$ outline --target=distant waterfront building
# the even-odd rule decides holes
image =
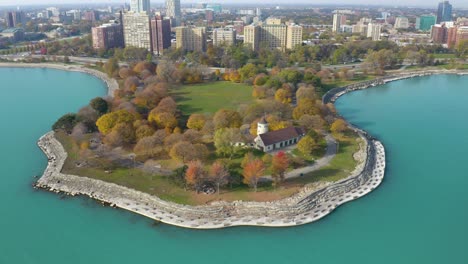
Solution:
[[[152,52],[152,45],[150,29],[150,17],[145,13],[141,13],[129,12],[123,14],[123,29],[124,35],[125,45],[140,48],[145,48]]]
[[[176,49],[182,49],[186,51],[206,51],[206,31],[205,27],[175,27],[176,35]]]
[[[150,0],[131,0],[130,5],[130,11],[137,13],[143,13],[150,14]]]
[[[303,45],[302,44],[303,27],[302,26],[296,25],[292,24],[294,25],[289,25],[287,31],[287,39],[286,48],[289,49],[293,49],[297,46]]]
[[[172,26],[176,26],[180,25],[181,19],[181,11],[180,0],[166,0],[166,16],[172,19],[174,22]]]
[[[461,26],[463,27],[459,27],[457,31],[455,47],[457,47],[460,43],[460,42],[464,41],[468,41],[468,26]]]
[[[394,29],[408,29],[409,27],[409,21],[407,17],[397,17],[395,21]]]
[[[99,12],[94,10],[89,10],[91,11],[85,11],[83,14],[83,20],[91,21],[94,22],[99,20],[100,19],[99,14]]]
[[[437,24],[440,24],[441,22],[452,21],[452,5],[448,2],[450,1],[443,1],[438,4],[437,18]]]
[[[123,28],[121,24],[113,23],[105,24],[100,26],[92,28],[92,36],[93,48],[97,50],[101,49],[106,50],[113,48],[124,48],[124,43]]]
[[[20,24],[24,24],[26,22],[24,13],[21,11],[16,11],[12,12],[7,12],[6,15],[5,19],[6,21],[6,26],[9,28],[17,27],[19,23]]]
[[[214,11],[216,13],[220,13],[224,10],[222,10],[222,5],[220,4],[214,3],[212,4],[206,4],[206,9],[208,9]]]
[[[214,11],[212,10],[205,10],[205,18],[208,24],[211,24],[214,20]]]
[[[446,43],[448,48],[451,49],[455,47],[457,42],[457,38],[458,28],[457,26],[450,26],[452,27],[447,27],[447,39]]]
[[[213,45],[218,46],[223,45],[230,46],[235,44],[236,42],[236,31],[235,29],[226,27],[227,28],[217,28],[213,30]]]
[[[337,13],[333,15],[333,24],[332,31],[335,32],[340,32],[341,26],[345,24],[346,24],[347,17],[345,15]]]
[[[268,25],[280,25],[282,24],[282,20],[280,18],[274,17],[270,17],[266,19],[265,23]]]
[[[250,25],[244,27],[244,43],[248,45],[251,49],[256,50],[260,48],[272,48],[279,49],[284,52],[287,49],[291,49],[298,45],[302,43],[302,33],[303,27],[296,25],[287,26],[283,24],[277,25],[267,25]]]
[[[382,26],[380,24],[374,23],[369,23],[368,26],[367,33],[367,37],[372,39],[373,41],[377,41],[381,40],[381,30]]]
[[[436,24],[432,27],[431,36],[432,39],[434,43],[439,44],[443,44],[447,43],[448,35],[448,31],[446,26],[444,22],[443,24]]]
[[[171,25],[169,19],[164,19],[161,17],[156,17],[151,20],[151,33],[153,52],[157,55],[161,55],[165,49],[171,48]]]
[[[430,15],[423,15],[425,16],[421,16],[416,19],[416,29],[423,31],[427,31],[431,30],[431,27],[436,24],[436,20],[437,20],[436,16]]]
[[[24,35],[25,37],[24,30],[21,28],[9,28],[4,30],[0,33],[0,35],[3,37],[9,38],[12,40],[10,41],[16,42],[24,40]]]

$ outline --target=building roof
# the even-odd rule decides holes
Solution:
[[[266,117],[262,117],[262,118],[259,122],[259,124],[268,124],[265,118]]]
[[[10,28],[3,30],[2,33],[14,33],[19,31],[23,31],[23,29],[21,28]]]
[[[264,146],[268,146],[295,138],[302,136],[305,134],[305,130],[301,127],[289,127],[284,129],[268,132],[264,134],[260,134],[259,136],[263,142]]]

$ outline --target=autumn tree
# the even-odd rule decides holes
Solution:
[[[205,125],[206,121],[206,117],[204,115],[200,114],[192,114],[189,118],[187,122],[187,127],[191,129],[194,129],[199,131],[202,130]]]
[[[213,121],[216,129],[227,128],[239,128],[242,124],[242,118],[238,112],[232,110],[224,109],[220,109],[214,116]]]
[[[225,185],[228,183],[229,173],[227,169],[225,167],[220,161],[215,161],[217,162],[213,163],[210,169],[209,174],[210,179],[216,185],[218,194],[219,196],[220,187]]]
[[[282,181],[284,180],[286,171],[289,166],[289,160],[285,152],[281,151],[279,152],[273,156],[272,161],[271,167],[272,175],[275,185],[276,186]]]
[[[113,112],[109,113],[102,116],[97,120],[96,124],[99,130],[99,132],[105,135],[111,132],[111,131],[114,127],[115,126],[120,123],[128,123],[132,124],[138,117],[137,115],[130,112],[126,110],[120,110]]]
[[[340,133],[344,132],[347,128],[346,122],[342,119],[338,119],[334,121],[331,126],[330,129],[333,133]]]
[[[134,152],[138,155],[146,155],[152,157],[154,157],[164,152],[163,144],[164,140],[164,137],[156,135],[151,136],[142,138],[138,141],[134,148]],[[161,130],[161,131],[165,134],[165,130]]]
[[[315,141],[311,136],[307,135],[300,139],[297,145],[298,150],[302,153],[302,154],[307,156],[311,154],[312,152],[316,147],[316,143]]]
[[[118,147],[116,146],[129,145],[135,143],[135,132],[133,127],[131,123],[118,123],[112,130],[111,132],[106,135],[103,142],[111,146]]]
[[[104,70],[110,78],[119,68],[118,61],[114,58],[110,58],[104,65]]]
[[[195,159],[195,153],[196,151],[194,146],[192,143],[184,141],[179,141],[181,142],[176,143],[171,149],[169,153],[172,159],[186,163],[185,162],[191,161]]]
[[[290,91],[291,90],[280,88],[282,89],[278,89],[275,94],[275,100],[282,103],[287,104],[291,103],[292,99],[292,95]]]
[[[295,120],[299,120],[302,116],[307,114],[310,115],[314,115],[318,113],[319,111],[316,106],[315,101],[308,98],[304,98],[304,99],[299,100],[298,104],[295,109],[294,107],[293,113],[293,117]]]
[[[148,119],[148,121],[153,124],[154,124],[159,128],[164,128],[170,130],[174,129],[177,125],[177,121],[176,117],[172,114],[167,112],[155,113],[153,111],[149,114]]]
[[[243,182],[251,187],[253,187],[256,193],[257,189],[258,181],[263,174],[265,170],[265,166],[262,160],[258,159],[254,159],[254,160],[249,162],[244,166],[243,171]]]
[[[185,176],[186,183],[190,186],[191,186],[195,187],[198,191],[198,188],[201,184],[206,176],[206,172],[201,161],[191,161],[188,165]]]
[[[301,116],[299,120],[299,124],[308,130],[314,130],[318,131],[323,129],[324,124],[324,120],[318,115],[310,115],[306,114],[302,116]]]
[[[223,128],[225,129],[220,129],[216,130],[214,137],[214,144],[216,148],[216,152],[220,155],[222,155],[231,158],[237,151],[239,147],[236,146],[235,143],[239,142],[243,139],[242,138],[240,134],[240,130],[237,128]]]

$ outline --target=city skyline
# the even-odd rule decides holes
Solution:
[[[409,6],[432,7],[437,8],[439,1],[410,0],[406,1],[402,0],[398,0],[392,1],[391,5],[389,4],[376,4],[375,1],[365,0],[341,0],[331,4],[327,1],[321,0],[312,3],[306,0],[299,0],[294,3],[299,5],[310,4],[311,6],[318,5],[328,5],[332,6],[341,5],[364,5],[379,6],[379,5],[386,6]],[[14,0],[5,0],[0,3],[0,6],[15,6],[36,5],[46,5],[81,4],[87,3],[100,4],[122,4],[123,2],[130,3],[130,1],[112,0],[102,0],[98,1],[84,0],[86,1],[68,0],[55,1],[51,0],[24,0],[18,5],[18,2]],[[227,0],[215,0],[211,1],[205,1],[210,3],[231,4],[247,4],[251,5],[252,1],[244,0],[235,1]],[[260,5],[280,5],[282,4],[290,6],[292,2],[284,0],[272,1],[260,0],[256,2]],[[450,1],[454,8],[467,8],[468,4],[465,0],[454,0]],[[203,2],[203,1],[192,0],[182,1],[182,4],[189,4]],[[166,0],[152,0],[150,4],[164,4]]]

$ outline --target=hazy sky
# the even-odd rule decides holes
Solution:
[[[332,2],[335,4],[364,4],[381,5],[404,6],[437,6],[438,0],[387,0],[383,1],[367,0],[337,0]],[[37,4],[35,5],[51,4],[90,3],[121,3],[128,2],[131,0],[0,0],[0,5],[7,6],[26,5]],[[187,0],[181,0],[182,4],[201,2],[228,3],[251,3],[253,2],[250,0]],[[297,0],[293,3],[310,4],[312,5],[317,4],[330,4],[330,1],[324,0]],[[293,1],[283,0],[258,0],[254,3],[263,4],[273,4],[290,3]],[[455,8],[463,8],[468,7],[468,0],[454,0],[450,1]],[[152,0],[151,3],[163,3],[165,0]]]

